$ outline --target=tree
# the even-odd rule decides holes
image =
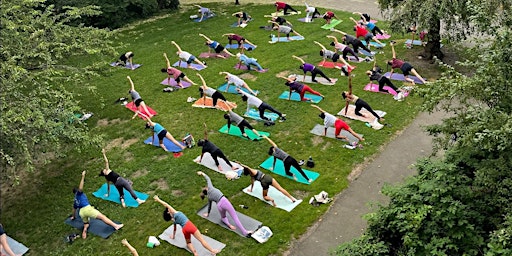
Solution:
[[[106,63],[81,63],[78,58],[83,55],[97,55],[99,61],[104,56],[114,56],[114,51],[109,42],[110,32],[103,30],[81,26],[68,25],[80,17],[100,14],[94,7],[66,8],[65,12],[54,14],[52,6],[44,7],[44,1],[32,0],[12,0],[2,1],[0,11],[0,36],[2,40],[0,47],[0,79],[1,83],[0,98],[0,177],[14,177],[17,171],[32,168],[35,160],[46,154],[62,155],[68,150],[74,148],[79,150],[89,144],[98,144],[99,138],[89,134],[86,124],[79,122],[73,114],[83,112],[75,96],[66,87],[67,83],[85,90],[93,90],[93,87],[84,82],[86,78],[96,75],[99,66]]]
[[[421,1],[413,0],[377,0],[382,11],[389,14],[391,29],[395,32],[404,32],[414,23],[419,28],[428,30],[428,41],[425,47],[424,58],[431,60],[434,56],[441,60],[444,58],[444,54],[441,50],[441,45],[440,41],[442,38],[457,42],[476,32],[482,32],[493,37],[494,31],[490,30],[490,25],[497,21],[495,17],[510,9],[511,4],[511,0],[485,0],[463,1],[441,0],[425,0]]]

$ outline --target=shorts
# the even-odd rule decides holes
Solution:
[[[195,62],[193,61],[197,58],[196,57],[192,55],[193,56],[190,56],[188,60],[186,62],[187,64],[191,64],[193,62]]]
[[[411,70],[413,69],[413,66],[407,62],[404,62],[404,63],[400,68],[403,73],[404,76],[408,76],[409,75]]]
[[[176,82],[180,82],[180,79],[185,77],[185,75],[183,72],[178,76],[177,76],[175,80]]]
[[[187,241],[190,241],[192,235],[197,231],[197,227],[189,220],[190,221],[187,221],[185,225],[182,227],[182,231],[184,236]]]
[[[269,175],[264,175],[260,181],[261,185],[263,190],[268,190],[270,186],[271,184],[272,186],[273,178]]]
[[[224,46],[223,46],[219,44],[215,49],[216,54],[217,53],[220,53],[224,50]]]
[[[334,53],[332,57],[332,61],[334,62],[338,62],[336,61],[339,60],[340,56],[338,55],[340,54]]]
[[[373,34],[371,33],[369,33],[364,36],[365,41],[369,41],[373,39]]]
[[[90,222],[90,218],[96,218],[100,213],[100,212],[90,205],[80,208],[79,214],[85,224]]]
[[[136,100],[135,99],[134,103],[136,107],[139,107],[142,101],[143,101],[142,98],[140,98]]]
[[[167,131],[165,128],[164,130],[160,131],[157,136],[158,136],[158,139],[161,140],[162,140],[166,137]]]
[[[334,126],[335,126],[335,136],[338,136],[340,133],[342,129],[347,130],[351,129],[350,128],[345,122],[339,119],[337,119]]]

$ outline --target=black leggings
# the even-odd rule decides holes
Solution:
[[[114,184],[119,193],[121,199],[124,199],[124,193],[123,188],[127,190],[135,200],[138,198],[135,193],[132,187],[129,182],[125,178],[121,177],[119,177],[115,183],[116,184]]]
[[[361,109],[364,108],[367,110],[374,116],[378,119],[380,119],[380,116],[376,113],[373,110],[369,105],[368,103],[367,103],[363,100],[359,98],[355,103],[355,114],[359,116],[363,116],[362,115],[360,112]]]
[[[383,89],[385,85],[386,85],[394,90],[396,91],[394,92],[398,92],[398,88],[391,82],[391,80],[384,76],[382,76],[382,78],[378,81],[379,83],[379,91],[382,92],[386,92],[386,90]],[[388,91],[390,94],[391,92]]]
[[[312,81],[315,81],[315,78],[317,74],[328,80],[330,83],[331,79],[324,74],[321,70],[316,67],[311,71],[312,77]]]
[[[262,103],[258,108],[260,116],[261,119],[269,121],[270,119],[264,116],[265,110],[268,110],[279,115],[281,117],[282,117],[282,113],[275,109],[271,106],[268,104],[264,102],[262,102]]]
[[[310,180],[309,179],[302,169],[300,165],[298,163],[293,157],[289,156],[283,160],[283,162],[284,166],[286,175],[290,176],[294,176],[293,175],[290,171],[290,167],[293,166],[306,180]]]
[[[216,150],[210,153],[210,154],[212,157],[217,167],[218,166],[220,165],[218,159],[218,157],[222,158],[230,167],[233,167],[229,160],[227,158],[220,149],[218,149]]]
[[[380,30],[380,28],[376,26],[371,30],[371,31],[373,35],[377,35],[377,33],[381,35],[385,34]]]
[[[218,99],[220,99],[224,101],[226,101],[225,97],[220,93],[220,92],[216,91],[212,94],[213,106],[216,106]]]
[[[354,40],[354,42],[352,42],[353,48],[354,46],[354,50],[357,54],[359,52],[358,50],[360,46],[363,50],[364,50],[368,52],[369,53],[371,53],[371,50],[366,47],[362,42],[363,41],[358,40]]]
[[[283,12],[286,16],[288,14],[287,11],[290,10],[294,12],[298,12],[297,10],[293,9],[290,5],[286,4],[284,9]]]
[[[355,60],[358,60],[358,56],[356,52],[351,48],[347,46],[343,49],[342,54],[343,52],[343,59],[348,60],[347,56],[348,54],[349,53],[357,59]]]
[[[249,124],[250,123],[246,120],[242,120],[238,126],[240,130],[243,133],[241,134],[245,133],[245,128],[247,128],[251,130],[255,129]]]

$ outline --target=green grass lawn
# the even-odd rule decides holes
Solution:
[[[308,104],[277,99],[279,95],[288,88],[276,74],[300,74],[299,63],[291,55],[302,56],[307,62],[318,64],[321,60],[315,39],[328,47],[331,32],[320,28],[324,21],[320,18],[311,23],[300,23],[297,16],[288,17],[298,32],[305,36],[306,40],[287,43],[268,44],[270,32],[258,28],[268,24],[264,15],[274,11],[273,6],[250,5],[243,8],[255,19],[245,29],[229,27],[235,20],[230,14],[240,9],[230,4],[209,4],[218,16],[201,23],[191,22],[188,17],[196,12],[194,8],[185,5],[180,12],[129,27],[116,32],[115,44],[124,44],[118,50],[135,52],[134,62],[144,65],[135,71],[110,67],[105,63],[106,74],[86,83],[97,87],[97,94],[82,90],[80,85],[70,85],[78,93],[81,105],[95,115],[87,121],[93,133],[104,136],[105,145],[91,145],[90,149],[80,153],[73,152],[65,159],[58,159],[27,176],[22,184],[8,194],[2,207],[2,221],[9,235],[31,248],[29,255],[129,255],[120,242],[125,237],[138,249],[140,255],[189,255],[186,251],[164,242],[159,247],[151,249],[145,247],[148,236],[157,236],[172,223],[163,222],[161,215],[163,208],[152,199],[137,208],[123,209],[120,205],[98,199],[91,194],[106,181],[97,174],[104,167],[100,147],[106,147],[111,169],[133,180],[135,189],[161,198],[186,214],[203,233],[227,245],[220,255],[279,255],[289,246],[290,240],[298,237],[324,213],[328,206],[313,207],[307,203],[311,196],[324,190],[333,196],[348,186],[347,176],[354,167],[372,159],[374,155],[415,117],[422,99],[414,95],[401,102],[393,101],[392,96],[362,91],[369,80],[364,73],[373,63],[358,63],[353,81],[354,93],[364,99],[375,109],[386,111],[386,123],[391,125],[377,131],[358,121],[347,121],[352,128],[366,138],[363,149],[350,150],[343,148],[344,142],[312,135],[308,132],[317,124],[322,123],[317,111]],[[184,156],[176,158],[160,149],[142,143],[151,135],[140,118],[131,121],[132,112],[113,102],[120,97],[128,97],[129,84],[125,76],[131,77],[146,103],[159,113],[152,120],[160,123],[176,137],[181,138],[189,131],[198,140],[203,137],[203,122],[207,124],[209,139],[219,146],[230,159],[240,161],[255,168],[268,157],[269,144],[265,141],[253,142],[219,133],[218,129],[224,125],[223,112],[211,109],[194,108],[185,100],[189,97],[199,98],[197,86],[171,93],[163,93],[160,82],[167,76],[159,71],[165,64],[162,54],[166,51],[172,63],[177,60],[176,50],[170,43],[173,39],[185,50],[197,56],[208,50],[199,32],[226,45],[228,40],[220,36],[225,33],[239,33],[259,46],[246,54],[256,58],[270,72],[262,73],[240,71],[233,69],[236,59],[206,59],[208,68],[200,72],[210,87],[216,87],[225,82],[219,71],[226,71],[243,76],[252,89],[261,90],[260,98],[287,115],[287,121],[268,127],[256,122],[251,122],[256,129],[270,132],[272,140],[298,160],[312,156],[316,164],[312,170],[322,174],[312,185],[304,185],[279,176],[273,175],[292,195],[305,201],[288,214],[240,191],[250,183],[249,177],[229,182],[221,175],[191,161],[201,153],[201,147],[195,147],[185,151]],[[199,198],[200,190],[206,181],[195,173],[202,169],[235,205],[244,204],[250,208],[237,210],[262,222],[273,230],[274,236],[262,245],[251,239],[245,239],[196,215],[196,211],[206,203]],[[64,220],[71,212],[73,200],[72,188],[78,185],[82,170],[88,170],[85,187],[90,202],[111,219],[123,222],[126,226],[106,240],[90,234],[85,241],[80,239],[71,245],[63,243],[63,236],[78,231],[64,224]],[[327,75],[339,79],[335,86],[316,84],[311,87],[327,96],[318,106],[335,115],[345,105],[339,93],[347,88],[347,77],[340,77],[339,70],[322,68]],[[348,18],[350,14],[341,11],[336,14],[344,20],[337,29],[352,33],[352,23]],[[242,115],[247,105],[236,95],[224,93],[228,100],[236,102],[240,106],[234,111]],[[377,55],[379,65],[385,69],[385,59],[392,55],[389,46]],[[402,45],[403,39],[396,38],[398,56],[411,56]],[[183,70],[195,83],[200,81],[193,70]],[[435,77],[436,71],[417,70],[427,78]],[[388,26],[382,21],[377,24],[385,30]]]

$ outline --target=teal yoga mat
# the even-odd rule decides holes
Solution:
[[[315,103],[319,103],[323,98],[320,96],[312,94],[306,93],[304,97],[307,98],[312,99],[308,101],[303,101],[306,102]],[[299,93],[295,92],[293,92],[290,99],[292,101],[297,101],[301,102],[300,95]],[[279,99],[281,99],[288,100],[290,91],[284,91],[279,97]]]
[[[290,39],[292,40],[288,40],[288,38],[286,36],[282,37],[277,37],[273,35],[272,34],[271,41],[269,41],[269,43],[286,42],[290,42],[302,40],[306,39],[302,36],[290,36]]]
[[[104,196],[107,194],[107,183],[104,183],[98,190],[92,193],[94,196],[99,198],[121,204],[119,192],[118,191],[114,184],[110,184],[110,193],[108,197]],[[139,205],[137,202],[126,189],[123,189],[124,193],[125,203],[127,207],[138,207]],[[139,199],[144,200],[146,200],[149,196],[149,195],[136,191],[135,192],[135,193]]]
[[[251,109],[250,111],[245,113],[244,116],[250,118],[260,121],[267,121],[260,118],[259,111],[255,109]],[[280,116],[275,113],[267,112],[265,112],[264,116],[272,120],[272,121],[276,121],[279,117]]]
[[[372,47],[379,48],[383,48],[383,47],[387,45],[384,42],[383,45],[380,44],[376,42],[372,41],[371,40],[370,44]],[[364,46],[365,45],[366,47],[366,44],[367,46],[366,41],[363,40],[362,42]]]
[[[294,180],[294,178],[285,174],[284,165],[282,161],[278,159],[276,159],[276,163],[274,168],[271,170],[273,164],[274,158],[275,157],[271,156],[268,158],[262,163],[259,166],[263,168],[281,176]],[[311,184],[293,167],[291,167],[290,172],[291,172],[296,175],[297,181],[297,182],[305,184]],[[304,169],[302,169],[307,176],[314,181],[315,180],[320,176],[320,174],[316,172],[311,171]]]
[[[247,139],[246,138],[242,136],[242,132],[240,130],[238,126],[232,124],[228,133],[228,128],[227,124],[225,125],[219,129],[219,132],[239,137],[245,139]],[[258,141],[263,139],[263,138],[256,135],[253,131],[249,129],[245,129],[245,131],[249,139]],[[257,131],[260,135],[264,135],[268,137],[270,136],[270,133],[261,131]]]
[[[320,27],[323,29],[328,29],[326,30],[333,28],[342,22],[342,20],[332,19],[330,24],[325,24],[322,26]]]
[[[235,94],[239,94],[236,89],[238,87],[235,85],[231,84],[228,91],[226,91],[227,85],[227,83],[225,83],[223,84],[216,89],[222,92],[225,92]],[[249,92],[246,88],[242,87],[241,90],[245,92],[250,94],[252,92]],[[255,93],[259,93],[259,91],[254,89]]]

